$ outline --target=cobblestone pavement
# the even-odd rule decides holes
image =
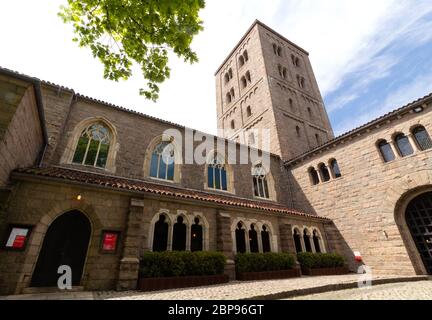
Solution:
[[[351,289],[303,296],[292,298],[292,300],[432,300],[432,281],[426,281],[403,283],[398,283],[379,285],[374,286],[361,289]]]
[[[13,296],[0,297],[0,300],[5,299],[30,299],[34,300],[61,299],[88,299],[137,300],[228,300],[249,299],[259,297],[267,297],[270,295],[277,296],[271,298],[284,298],[297,295],[305,290],[318,288],[326,286],[332,286],[325,291],[334,290],[333,286],[348,285],[356,285],[360,277],[356,274],[349,275],[314,277],[305,277],[290,279],[264,281],[244,282],[232,282],[228,284],[194,288],[169,290],[154,292],[141,292],[137,291],[117,292],[113,291],[91,292],[67,292],[44,294],[36,294]],[[393,276],[376,276],[373,280],[389,280],[395,282],[401,277]],[[421,278],[415,277],[410,277],[411,280],[418,280]],[[432,281],[430,287],[430,296],[432,296]],[[279,297],[276,295],[283,295]]]

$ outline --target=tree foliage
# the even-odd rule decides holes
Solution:
[[[132,67],[135,62],[140,66],[144,78],[147,82],[145,88],[140,90],[140,94],[151,100],[156,101],[159,96],[159,84],[166,80],[170,75],[170,69],[168,65],[168,55],[170,51],[183,58],[185,62],[194,63],[198,61],[197,55],[190,47],[193,37],[203,29],[202,22],[199,17],[199,12],[205,5],[205,0],[68,0],[68,6],[62,6],[59,15],[65,23],[72,23],[76,37],[72,40],[78,42],[80,46],[90,48],[94,56],[98,58],[104,65],[104,78],[116,81],[129,78],[132,74]]]

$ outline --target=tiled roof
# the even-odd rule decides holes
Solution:
[[[137,179],[131,179],[117,176],[113,176],[78,170],[60,167],[44,167],[40,168],[27,168],[14,170],[12,177],[16,178],[23,175],[44,177],[54,179],[80,183],[91,185],[118,189],[137,192],[149,193],[164,196],[169,196],[177,198],[195,200],[209,202],[223,205],[254,209],[297,216],[326,220],[330,220],[326,218],[300,212],[294,210],[271,202],[258,201],[242,198],[225,195],[182,188],[153,183]]]

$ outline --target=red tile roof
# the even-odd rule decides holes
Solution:
[[[141,180],[108,175],[60,167],[47,167],[43,168],[32,168],[18,169],[14,171],[12,177],[17,179],[21,176],[36,176],[75,182],[91,185],[126,190],[131,191],[148,193],[185,199],[189,199],[214,203],[224,205],[255,209],[271,212],[325,220],[330,220],[330,219],[300,212],[294,210],[271,202],[259,201],[225,195],[182,188],[153,183]]]

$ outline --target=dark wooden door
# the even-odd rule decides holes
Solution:
[[[406,210],[406,220],[412,236],[415,242],[424,264],[429,274],[432,274],[432,191],[427,193],[423,194],[411,201]]]
[[[50,287],[57,286],[57,280],[61,275],[57,273],[59,266],[64,265],[70,266],[72,271],[72,285],[77,286],[80,284],[90,238],[91,230],[90,222],[85,215],[78,211],[71,211],[60,216],[50,225],[45,236],[32,279],[31,286],[36,287]]]

